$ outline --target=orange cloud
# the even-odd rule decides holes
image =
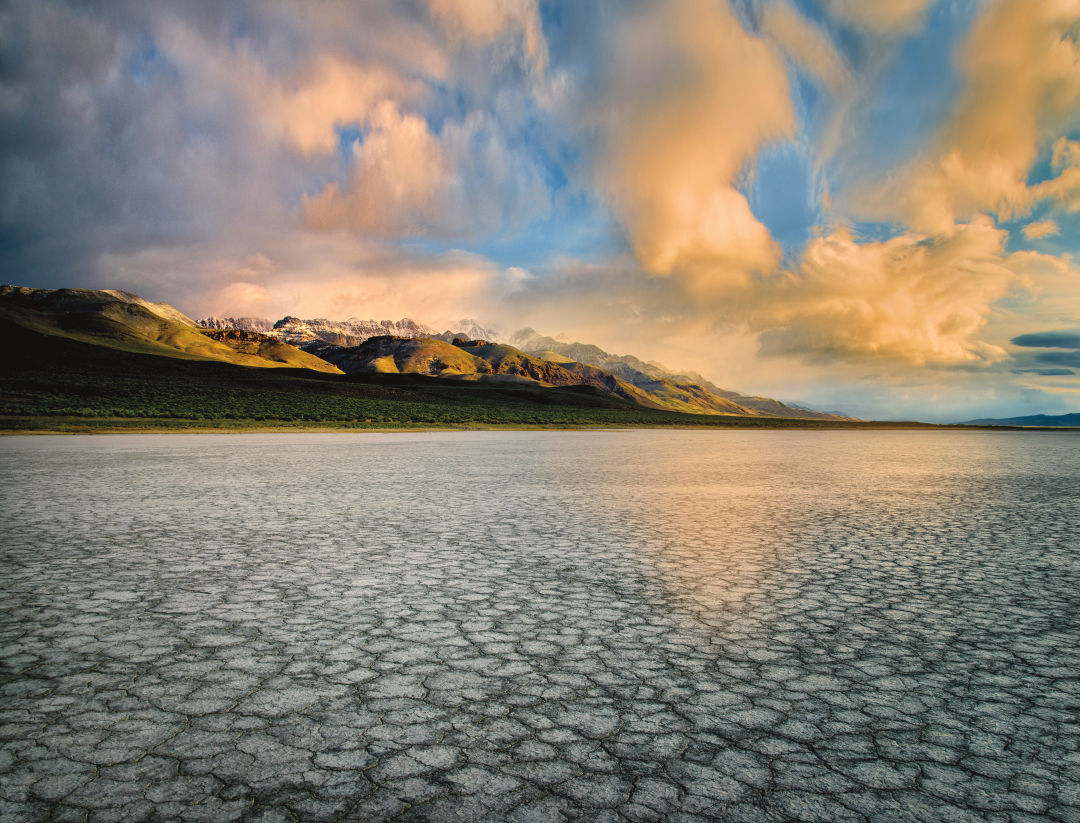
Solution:
[[[1052,220],[1043,220],[1045,221],[1034,222],[1024,226],[1023,231],[1024,235],[1030,239],[1038,239],[1058,234],[1059,228],[1056,222]]]
[[[892,359],[917,364],[955,364],[998,361],[1006,356],[1004,349],[977,339],[993,304],[1006,295],[1019,278],[1002,254],[1006,232],[995,228],[987,218],[960,227],[950,237],[932,240],[920,235],[906,234],[887,241],[859,243],[843,229],[812,241],[804,254],[798,274],[792,275],[765,295],[751,322],[763,331],[763,352],[835,359]]]
[[[363,66],[335,55],[322,55],[309,70],[303,80],[293,88],[279,86],[270,94],[271,103],[263,114],[272,120],[272,128],[280,128],[286,138],[305,154],[334,151],[338,144],[335,127],[350,124],[366,124],[377,110],[388,100],[400,101],[417,97],[421,88],[415,83],[410,83],[382,66]]]
[[[918,27],[927,8],[934,0],[825,0],[827,10],[832,16],[879,34],[907,34]]]
[[[508,33],[520,32],[525,56],[534,69],[543,70],[547,60],[547,45],[543,34],[536,0],[428,0],[429,9],[442,23],[446,29],[456,36],[483,42],[491,42]]]
[[[682,0],[645,11],[619,32],[610,90],[602,118],[599,179],[626,227],[636,256],[652,274],[688,276],[701,291],[744,283],[748,272],[772,270],[780,259],[780,250],[735,184],[762,145],[793,133],[794,118],[784,61],[768,41],[747,33],[725,2]]]
[[[856,202],[876,218],[901,218],[919,232],[940,233],[951,231],[955,223],[987,211],[1005,220],[1026,214],[1039,201],[1054,197],[1073,209],[1080,199],[1080,172],[1067,141],[1060,150],[1063,171],[1059,178],[1031,187],[1027,182],[1029,169],[1049,139],[1080,120],[1080,52],[1071,31],[1080,13],[1080,0],[1052,0],[1036,3],[1025,0],[1005,0],[991,5],[978,19],[958,58],[966,82],[949,119],[929,150],[894,176],[888,185],[856,195]]]
[[[347,227],[366,233],[387,236],[399,233],[425,234],[425,226],[437,221],[443,210],[443,200],[452,180],[450,162],[439,140],[430,132],[424,119],[418,116],[401,114],[392,103],[384,102],[378,106],[372,117],[370,130],[363,142],[354,144],[351,178],[344,190],[336,183],[327,185],[319,195],[304,198],[302,207],[307,224],[319,229]]]
[[[832,42],[822,29],[802,16],[788,2],[773,2],[763,8],[761,16],[762,31],[776,42],[785,53],[797,63],[820,79],[832,91],[844,90],[852,83],[849,69]]]

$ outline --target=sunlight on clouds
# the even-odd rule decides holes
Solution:
[[[787,2],[780,0],[764,7],[761,14],[761,26],[764,33],[771,38],[798,64],[823,82],[833,92],[846,89],[852,81],[850,70],[827,35],[818,27],[802,16]]]
[[[771,295],[759,312],[757,322],[767,326],[762,337],[763,354],[793,354],[807,358],[891,358],[916,364],[952,364],[1004,360],[1005,350],[977,339],[993,303],[1004,296],[1018,277],[1001,255],[1005,233],[985,218],[959,228],[951,237],[933,240],[917,235],[905,235],[883,242],[858,242],[843,229],[813,241],[805,252],[799,273]]]
[[[376,107],[363,140],[354,141],[348,179],[342,184],[329,182],[319,194],[304,197],[301,206],[306,225],[317,230],[347,229],[369,236],[471,236],[498,229],[509,223],[523,222],[546,211],[550,202],[546,184],[530,158],[510,148],[496,121],[477,112],[460,121],[448,121],[440,134],[433,134],[423,117],[401,113],[391,102],[385,102]]]
[[[305,154],[334,151],[339,143],[334,127],[351,124],[365,124],[385,106],[387,100],[401,100],[418,97],[419,89],[417,83],[409,83],[381,66],[362,66],[333,55],[321,56],[305,78],[295,89],[276,87],[271,97],[272,102],[268,112],[290,141]]]
[[[111,287],[135,290],[148,280],[172,284],[173,299],[195,316],[261,316],[275,321],[288,314],[309,318],[343,319],[353,315],[368,319],[399,319],[406,316],[437,325],[472,316],[493,325],[506,296],[520,287],[521,272],[505,271],[484,258],[462,252],[431,255],[405,251],[376,242],[361,242],[346,235],[315,235],[295,232],[264,239],[257,254],[206,247],[202,250],[158,248],[125,255],[109,255],[102,267],[113,274],[104,282]]]
[[[1056,222],[1052,220],[1044,220],[1030,223],[1023,227],[1023,232],[1026,237],[1030,239],[1038,239],[1058,234],[1060,230]]]
[[[1075,202],[1080,174],[1071,161],[1058,178],[1030,187],[1027,175],[1047,138],[1080,121],[1080,57],[1075,40],[1067,34],[1080,15],[1080,0],[1050,0],[1034,3],[1029,0],[1003,0],[990,6],[978,19],[959,57],[966,82],[951,116],[928,151],[897,174],[885,186],[864,190],[859,199],[872,217],[899,217],[919,232],[942,233],[951,231],[954,224],[981,212],[994,212],[1001,220],[1024,215],[1038,202],[1051,197],[1070,205]]]
[[[351,178],[344,191],[335,183],[329,184],[318,196],[304,198],[303,211],[308,225],[321,229],[345,226],[370,234],[421,233],[440,216],[443,198],[451,180],[450,164],[443,147],[429,130],[424,118],[400,113],[394,104],[383,101],[373,114],[371,128],[363,142],[354,142]]]
[[[699,290],[744,283],[748,271],[773,269],[780,260],[780,248],[753,214],[744,195],[735,187],[740,174],[764,143],[791,135],[795,124],[784,61],[766,41],[748,34],[725,3],[682,0],[646,10],[619,31],[610,91],[605,106],[599,180],[628,229],[633,249],[644,266],[655,274],[688,276]]]
[[[927,8],[935,0],[825,0],[825,6],[833,16],[879,34],[907,34],[918,27]]]
[[[520,32],[525,56],[534,69],[543,71],[547,60],[547,45],[543,34],[536,0],[428,0],[430,9],[447,28],[459,36],[482,41],[492,41],[508,32]]]

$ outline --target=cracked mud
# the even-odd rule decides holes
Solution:
[[[780,821],[1079,821],[1080,813],[1080,463],[1074,434],[690,431],[8,438],[0,444],[0,818],[6,821],[241,820]]]

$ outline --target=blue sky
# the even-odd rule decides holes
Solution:
[[[508,333],[524,325],[700,372],[723,385],[873,416],[943,419],[1080,410],[1080,383],[1071,354],[1012,341],[1080,328],[1080,73],[1076,39],[1080,0],[721,0],[610,1],[420,0],[388,4],[233,1],[218,4],[13,0],[4,8],[0,44],[0,264],[5,282],[41,286],[122,287],[194,314],[414,317],[436,323],[471,315]]]

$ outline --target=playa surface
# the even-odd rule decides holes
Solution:
[[[1074,433],[947,431],[649,431],[81,436],[2,439],[0,446],[0,816],[5,820],[414,820],[611,821],[1080,820],[1080,442]]]

